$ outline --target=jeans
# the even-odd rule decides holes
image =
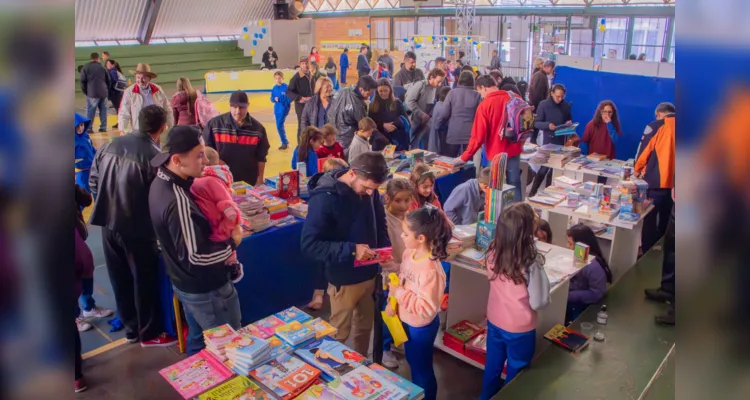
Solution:
[[[241,311],[238,296],[234,286],[231,282],[227,282],[225,285],[216,290],[205,293],[185,293],[173,287],[175,293],[183,306],[187,323],[189,330],[186,349],[188,356],[196,353],[204,348],[203,331],[212,328],[228,323],[233,328],[238,330],[241,326]]]
[[[507,359],[506,377],[505,383],[509,382],[524,368],[530,364],[535,351],[535,330],[522,333],[514,333],[508,332],[488,322],[487,339],[487,355],[480,400],[487,400],[494,396],[503,387],[502,372]]]
[[[341,79],[340,80],[341,84],[345,84],[347,83],[346,79],[347,69],[349,68],[341,68],[340,71],[340,75]]]
[[[93,122],[97,109],[99,110],[100,120],[100,130],[106,131],[107,125],[107,98],[87,98],[87,118]]]
[[[522,192],[525,188],[521,181],[521,176],[520,155],[518,156],[508,157],[506,164],[506,178],[507,184],[515,186],[515,194],[514,199],[516,202],[520,202],[522,198]]]
[[[91,311],[96,305],[93,295],[94,280],[92,276],[91,278],[82,278],[82,293],[79,298],[79,303],[82,310],[87,311]]]
[[[288,141],[284,124],[286,118],[288,114],[288,109],[287,112],[282,114],[283,113],[275,113],[275,119],[277,130],[279,134],[282,145],[287,145]]]
[[[300,142],[301,130],[301,118],[305,104],[304,103],[294,102],[293,105],[294,103],[295,112],[297,116],[298,125],[297,132],[297,140],[298,144]]]
[[[404,343],[406,358],[411,370],[412,376],[412,382],[425,390],[424,400],[432,400],[436,399],[437,393],[437,382],[434,371],[433,362],[434,342],[439,329],[439,317],[436,316],[432,322],[423,327],[413,327],[405,323],[403,325],[408,337],[408,341]]]

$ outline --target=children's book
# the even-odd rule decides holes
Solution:
[[[198,353],[181,361],[159,371],[159,374],[165,378],[178,392],[185,399],[190,399],[220,384],[230,378],[233,374],[226,366],[212,356],[207,351],[203,350]]]
[[[371,249],[377,254],[374,258],[367,260],[355,260],[354,265],[355,267],[375,264],[384,262],[392,260],[392,247],[385,247],[387,248]]]
[[[560,324],[557,324],[548,331],[543,337],[564,348],[574,352],[579,351],[585,347],[589,341],[588,337],[579,332],[566,327]]]
[[[259,330],[256,326],[252,324],[248,324],[248,325],[244,327],[237,330],[237,333],[242,333],[246,334],[260,338],[265,339],[263,332]]]
[[[476,245],[479,250],[483,252],[487,251],[494,238],[495,231],[497,226],[495,221],[490,222],[485,220],[481,220],[477,222]]]
[[[222,351],[225,345],[231,342],[236,332],[230,325],[226,324],[213,328],[208,329],[203,332],[204,340],[207,346],[209,346],[215,349],[220,352]]]
[[[242,333],[238,333],[234,337],[232,341],[225,346],[228,356],[233,355],[250,360],[251,361],[268,350],[270,346],[268,341]]]
[[[576,129],[579,124],[580,123],[565,123],[567,124],[557,125],[555,128],[555,136],[560,136],[576,134]]]
[[[244,376],[238,376],[206,392],[199,396],[199,400],[230,400],[241,399],[264,400],[272,400],[273,397],[262,389],[254,382]]]
[[[366,364],[366,358],[343,344],[329,337],[325,337],[306,344],[295,350],[295,354],[312,365],[322,370],[324,379],[331,380],[335,379],[361,365]]]
[[[260,332],[259,338],[267,339],[275,334],[275,329],[280,326],[284,325],[284,321],[280,320],[277,316],[272,315],[267,317],[253,323],[253,324]]]
[[[300,176],[299,171],[294,170],[290,171],[279,173],[278,188],[278,196],[283,199],[290,200],[297,199],[299,196],[299,186]]]
[[[286,309],[275,314],[274,315],[278,318],[287,323],[294,321],[299,321],[297,322],[303,323],[312,319],[312,317],[298,308],[293,306]]]
[[[315,337],[315,332],[298,321],[293,321],[289,323],[276,328],[276,335],[287,343],[293,346],[296,346]]]
[[[575,242],[574,253],[575,261],[580,263],[584,263],[587,261],[589,253],[589,245],[581,242]]]
[[[395,145],[387,145],[383,151],[383,154],[386,159],[393,159],[395,155],[396,147]]]
[[[475,337],[477,335],[484,329],[472,322],[467,320],[464,320],[452,326],[447,328],[446,333],[464,343]]]
[[[325,384],[320,383],[312,386],[294,400],[346,400],[331,389]]]
[[[336,380],[327,384],[332,390],[348,400],[406,400],[410,397],[408,392],[392,384],[370,369],[364,366],[360,366]]]
[[[408,392],[408,400],[418,400],[424,398],[424,389],[416,385],[377,363],[371,363],[368,367],[382,378],[394,385]]]
[[[270,347],[270,358],[276,358],[285,353],[287,353],[293,348],[289,345],[283,341],[278,337],[274,335],[267,339],[269,343]]]
[[[315,332],[316,338],[317,339],[337,333],[337,329],[327,322],[320,318],[316,318],[306,322],[303,324],[308,327]]]
[[[314,367],[289,354],[284,354],[257,368],[250,372],[250,376],[254,378],[267,387],[272,390],[274,394],[285,400],[292,399],[313,384],[320,375],[321,371]]]

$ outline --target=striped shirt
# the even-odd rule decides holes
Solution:
[[[215,149],[219,154],[220,159],[228,165],[236,181],[243,181],[254,186],[259,176],[259,163],[265,163],[270,146],[265,129],[261,123],[247,114],[245,119],[240,126],[232,117],[230,112],[212,118],[206,125],[203,136],[206,145]]]

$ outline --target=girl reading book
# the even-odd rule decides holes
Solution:
[[[291,163],[293,169],[297,169],[297,163],[302,162],[306,163],[306,171],[300,171],[300,173],[304,172],[308,178],[318,173],[318,157],[315,150],[323,144],[323,135],[319,129],[312,126],[308,126],[303,131],[300,137],[300,144],[294,150]]]
[[[420,163],[413,168],[410,181],[415,191],[415,195],[408,211],[412,211],[422,207],[428,203],[442,210],[442,208],[439,200],[434,192],[434,187],[436,178],[427,165]]]
[[[537,310],[549,304],[549,282],[543,267],[545,260],[535,246],[536,215],[531,207],[525,203],[514,203],[504,210],[497,223],[494,239],[490,245],[487,256],[487,273],[490,283],[490,291],[487,308],[488,325],[487,330],[487,357],[480,399],[485,400],[494,396],[503,386],[501,375],[507,359],[506,383],[511,381],[519,371],[529,364],[535,351],[535,331],[537,323]]]
[[[567,238],[568,246],[571,250],[575,248],[575,243],[580,242],[589,246],[589,254],[594,256],[594,261],[582,268],[580,272],[570,279],[570,286],[565,320],[566,324],[574,320],[591,304],[598,303],[607,291],[607,285],[612,283],[612,273],[600,247],[596,236],[590,227],[580,223],[573,226],[567,230]]]
[[[433,346],[439,327],[439,319],[438,314],[446,284],[446,275],[439,261],[447,258],[447,245],[452,236],[450,225],[440,210],[430,204],[409,213],[402,223],[402,236],[405,247],[401,263],[398,284],[389,286],[390,294],[397,299],[397,311],[390,306],[385,309],[390,316],[398,313],[408,337],[408,341],[404,343],[407,362],[411,367],[413,383],[425,389],[425,400],[435,400],[437,393],[437,383],[433,367]]]

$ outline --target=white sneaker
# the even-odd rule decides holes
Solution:
[[[383,366],[387,367],[388,368],[397,368],[399,367],[399,363],[393,352],[389,351],[383,353],[382,362]]]
[[[97,306],[88,311],[82,310],[82,316],[86,318],[99,318],[108,317],[114,314],[115,311]]]
[[[77,317],[75,321],[79,332],[83,332],[92,329],[92,325],[89,323],[85,321],[80,317]]]

